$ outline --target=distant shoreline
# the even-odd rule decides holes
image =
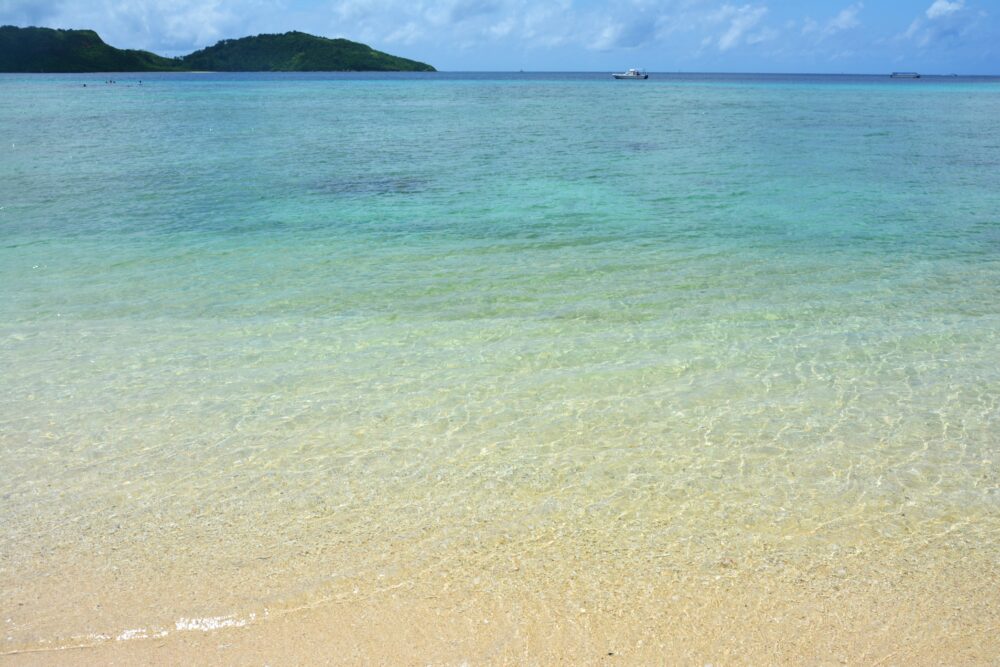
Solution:
[[[331,39],[294,31],[281,34],[262,34],[234,39],[224,39],[213,45],[179,57],[167,58],[148,51],[121,49],[106,44],[94,30],[70,30],[34,27],[0,26],[0,73],[188,72],[195,71],[234,72],[243,71],[435,71],[434,67],[428,64],[378,51],[365,44],[344,39]]]

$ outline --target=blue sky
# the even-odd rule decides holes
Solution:
[[[654,71],[821,72],[882,73],[902,69],[933,73],[1000,74],[1000,0],[815,1],[633,0],[622,2],[599,0],[0,0],[0,24],[93,28],[115,47],[148,49],[168,56],[182,54],[224,38],[296,29],[320,35],[353,39],[392,53],[426,61],[443,70],[614,70],[636,65]]]

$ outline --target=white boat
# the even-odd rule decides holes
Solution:
[[[638,69],[630,68],[624,73],[613,73],[612,76],[616,79],[648,79],[648,74],[644,72],[640,72]]]

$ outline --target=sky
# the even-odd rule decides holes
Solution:
[[[663,72],[762,72],[883,73],[901,69],[930,74],[1000,74],[1000,0],[758,0],[618,0],[200,0],[0,0],[0,24],[95,29],[111,46],[149,50],[167,56],[182,55],[225,38],[293,30],[360,41],[384,51],[430,63],[442,71],[608,71],[634,67]]]

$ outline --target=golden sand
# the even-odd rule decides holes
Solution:
[[[877,549],[845,548],[834,558],[791,561],[762,551],[722,557],[711,563],[682,562],[681,558],[623,552],[620,559],[570,561],[554,543],[523,557],[501,547],[479,558],[458,558],[420,572],[401,571],[379,587],[345,586],[324,596],[271,607],[255,615],[183,623],[156,637],[142,637],[148,629],[136,629],[119,637],[79,638],[56,645],[23,646],[2,656],[5,664],[170,664],[601,665],[681,664],[686,665],[1000,665],[1000,565],[988,550],[962,550],[909,553],[910,545],[882,543]]]

